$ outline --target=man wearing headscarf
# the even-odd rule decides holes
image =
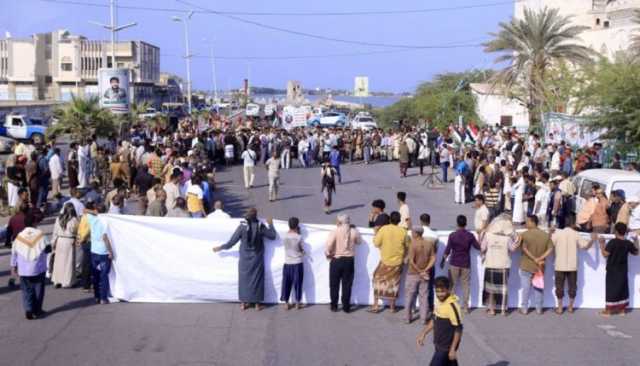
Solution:
[[[239,292],[239,299],[241,303],[241,309],[245,310],[249,304],[255,304],[257,311],[262,310],[262,303],[264,299],[264,239],[275,240],[277,236],[271,216],[267,220],[268,227],[259,221],[256,208],[250,208],[244,222],[241,223],[227,243],[213,248],[214,252],[230,249],[240,240],[238,272],[239,276],[238,286]]]
[[[34,217],[28,214],[25,218],[25,227],[16,238],[13,243],[11,251],[11,259],[12,275],[20,275],[20,286],[22,290],[25,313],[25,318],[31,320],[43,315],[42,307],[45,289],[45,274],[47,266],[47,254],[51,252],[51,247],[48,240],[42,231],[35,228]]]

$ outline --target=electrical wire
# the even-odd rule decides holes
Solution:
[[[348,16],[390,15],[422,14],[429,13],[453,11],[459,11],[482,8],[497,7],[505,5],[512,5],[526,0],[513,0],[509,1],[500,1],[485,3],[463,5],[444,7],[440,7],[417,9],[393,10],[381,10],[349,11],[339,12],[335,11],[327,12],[257,12],[235,11],[217,11],[218,14],[223,15],[258,16],[284,16],[307,17]],[[132,10],[152,11],[163,12],[184,12],[184,9],[163,7],[149,7],[130,5],[118,5],[118,8]],[[86,2],[75,0],[37,0],[44,2],[86,6],[91,7],[108,7],[108,4],[93,2]],[[195,13],[209,13],[209,11],[195,11]]]
[[[406,45],[382,43],[341,39],[337,38],[314,34],[283,28],[266,24],[232,15],[222,14],[214,10],[193,4],[183,0],[175,0],[178,2],[187,6],[203,11],[237,21],[242,23],[249,24],[262,28],[300,36],[310,38],[340,43],[364,46],[407,49],[444,49],[481,47],[481,44],[469,44],[447,45]]]

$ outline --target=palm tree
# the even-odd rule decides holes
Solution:
[[[636,33],[631,36],[631,40],[629,48],[636,57],[640,56],[640,33],[636,29]],[[637,25],[640,25],[640,10],[635,10],[634,14],[633,23]]]
[[[494,87],[503,88],[508,94],[525,104],[529,112],[530,123],[532,127],[537,125],[542,108],[545,103],[546,87],[545,82],[548,70],[562,62],[575,66],[592,63],[595,52],[589,48],[579,44],[577,38],[587,27],[572,25],[572,18],[560,15],[558,9],[550,9],[546,7],[538,12],[528,9],[524,9],[524,17],[520,19],[513,19],[508,23],[499,23],[500,29],[498,33],[491,33],[494,39],[484,44],[485,52],[492,53],[500,53],[494,63],[507,63],[508,65],[494,76],[493,81]]]
[[[140,102],[142,103],[137,103],[135,102],[131,104],[130,115],[131,113],[131,119],[134,123],[139,121],[141,117],[139,117],[143,114],[147,113],[147,111],[151,106],[150,102],[144,101]]]
[[[109,110],[101,108],[99,104],[99,98],[95,97],[84,99],[72,95],[72,100],[68,103],[54,111],[54,116],[58,121],[46,131],[48,135],[70,134],[73,138],[80,139],[86,139],[94,134],[100,137],[106,137],[117,131],[114,115]]]

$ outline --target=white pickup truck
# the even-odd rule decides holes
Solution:
[[[46,132],[46,127],[41,119],[31,118],[22,115],[10,114],[5,116],[3,125],[0,128],[0,136],[5,136],[20,140],[30,140],[35,144],[40,144],[44,143],[44,139]]]

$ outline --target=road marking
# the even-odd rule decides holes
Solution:
[[[611,325],[607,324],[602,324],[604,325],[599,325],[596,327],[604,331],[609,336],[615,338],[631,339],[633,337],[618,330],[616,330],[616,326]]]

